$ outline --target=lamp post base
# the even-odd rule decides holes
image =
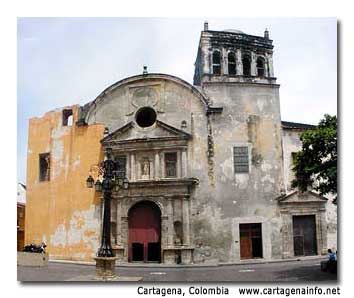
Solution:
[[[102,280],[111,280],[117,278],[117,276],[115,273],[115,263],[118,258],[116,257],[95,257],[96,265],[96,278]]]

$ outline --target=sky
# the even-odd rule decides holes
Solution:
[[[26,184],[26,166],[28,122],[31,117],[41,117],[45,112],[68,105],[83,104],[93,100],[107,87],[123,78],[142,73],[143,65],[147,65],[150,73],[156,72],[174,75],[192,83],[193,81],[194,67],[200,35],[204,21],[208,20],[210,30],[238,29],[248,34],[262,36],[267,27],[274,45],[274,73],[280,86],[281,119],[287,121],[317,124],[324,114],[337,114],[337,22],[335,18],[18,18],[17,28],[17,181]]]

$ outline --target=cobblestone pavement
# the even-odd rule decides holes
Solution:
[[[335,283],[338,275],[320,271],[320,259],[307,260],[259,264],[239,265],[231,265],[207,267],[175,267],[171,268],[155,266],[151,267],[116,267],[116,273],[123,278],[122,281],[129,279],[129,277],[142,277],[142,281],[151,282],[189,282],[206,281],[211,282],[215,281],[220,282],[270,282],[274,281],[281,282],[298,282],[303,283],[323,281],[327,283]],[[58,263],[50,262],[48,267],[28,267],[18,266],[18,281],[94,281],[95,267],[92,265],[83,265],[67,263]]]

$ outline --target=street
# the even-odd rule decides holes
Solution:
[[[322,281],[334,283],[337,281],[337,275],[326,272],[321,272],[320,267],[320,259],[312,259],[308,260],[255,264],[229,265],[204,267],[166,267],[162,266],[140,267],[135,266],[129,267],[116,267],[116,272],[119,276],[130,277],[142,277],[142,281],[147,282],[200,282],[204,281],[211,282],[270,282],[274,281],[279,282],[301,282]],[[18,281],[93,281],[95,274],[95,267],[92,265],[83,265],[67,263],[59,263],[49,262],[48,267],[28,267],[18,266]]]

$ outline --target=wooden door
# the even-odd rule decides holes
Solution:
[[[293,216],[293,230],[294,252],[294,256],[303,256],[316,255],[317,253],[316,229],[316,224],[315,215],[306,215],[304,216]]]
[[[145,262],[152,261],[159,262],[161,253],[161,245],[160,241],[161,237],[160,233],[161,227],[161,214],[159,208],[153,203],[148,201],[144,201],[133,206],[129,212],[129,216],[128,223],[129,227],[128,246],[129,251],[128,258],[129,261],[141,261]]]
[[[262,258],[262,242],[261,223],[252,223],[250,224],[240,224],[240,255],[241,259]]]

